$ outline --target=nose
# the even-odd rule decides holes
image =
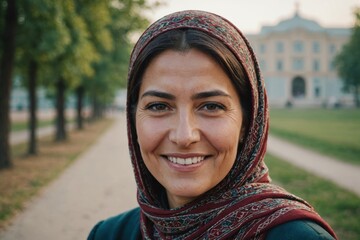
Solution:
[[[187,147],[196,142],[200,141],[200,134],[196,119],[191,113],[179,113],[176,120],[173,125],[169,135],[170,142],[171,141],[182,147]]]

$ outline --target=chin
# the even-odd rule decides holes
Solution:
[[[190,202],[194,200],[209,190],[202,187],[204,186],[195,185],[195,186],[184,185],[186,186],[180,186],[172,187],[168,190],[167,191],[168,196],[174,198],[181,199],[182,202],[183,200],[183,205]]]

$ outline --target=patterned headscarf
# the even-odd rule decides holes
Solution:
[[[133,92],[128,91],[127,112],[129,147],[138,188],[138,200],[141,210],[141,230],[144,239],[236,239],[264,239],[268,230],[279,224],[298,219],[308,219],[318,223],[334,236],[336,235],[307,202],[270,183],[267,168],[263,162],[266,149],[269,122],[267,98],[265,88],[254,53],[249,43],[243,35],[232,23],[221,17],[211,13],[200,11],[181,11],[164,17],[153,24],[145,31],[136,44],[131,55],[129,73],[129,85],[140,79],[133,79],[134,74],[133,67],[144,48],[155,38],[161,34],[175,29],[193,29],[202,31],[212,37],[221,41],[234,55],[244,68],[251,90],[251,99],[252,103],[247,137],[230,172],[218,185],[192,202],[176,209],[167,209],[160,199],[164,197],[159,190],[159,185],[146,168],[141,156],[137,141],[133,110],[135,103]]]

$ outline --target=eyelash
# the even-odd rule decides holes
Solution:
[[[201,110],[205,110],[205,111],[213,113],[214,112],[226,110],[226,108],[224,105],[217,103],[213,102],[209,102],[204,104],[203,104],[197,109]],[[154,102],[156,103],[151,103],[145,106],[145,109],[154,112],[165,112],[171,109],[171,107],[167,104],[159,102]],[[159,108],[160,106],[160,110]],[[211,109],[212,108],[214,109]]]
[[[170,109],[170,108],[167,104],[158,102],[154,102],[156,103],[151,103],[147,105],[146,105],[145,109],[148,110],[152,111],[153,112],[164,112]],[[162,107],[164,109],[158,109],[158,107]]]
[[[205,109],[207,111],[212,112],[216,112],[220,110],[226,110],[226,107],[223,105],[218,103],[212,102],[208,102],[210,103],[206,103],[200,106],[200,109]],[[217,109],[209,109],[209,105],[210,107],[214,107]],[[208,108],[207,110],[204,108]]]

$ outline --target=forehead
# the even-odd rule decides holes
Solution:
[[[194,48],[192,48],[184,51],[171,50],[171,49],[164,51],[152,59],[149,64],[145,70],[145,72],[150,68],[151,68],[165,72],[169,72],[174,71],[181,69],[183,71],[187,71],[200,72],[211,67],[221,67],[209,54]]]
[[[190,50],[185,52],[181,52],[172,50],[167,50],[155,57],[146,68],[142,78],[142,82],[140,92],[154,88],[181,89],[184,91],[202,90],[198,88],[214,88],[235,91],[230,79],[218,63],[211,57],[207,54],[195,49]]]

